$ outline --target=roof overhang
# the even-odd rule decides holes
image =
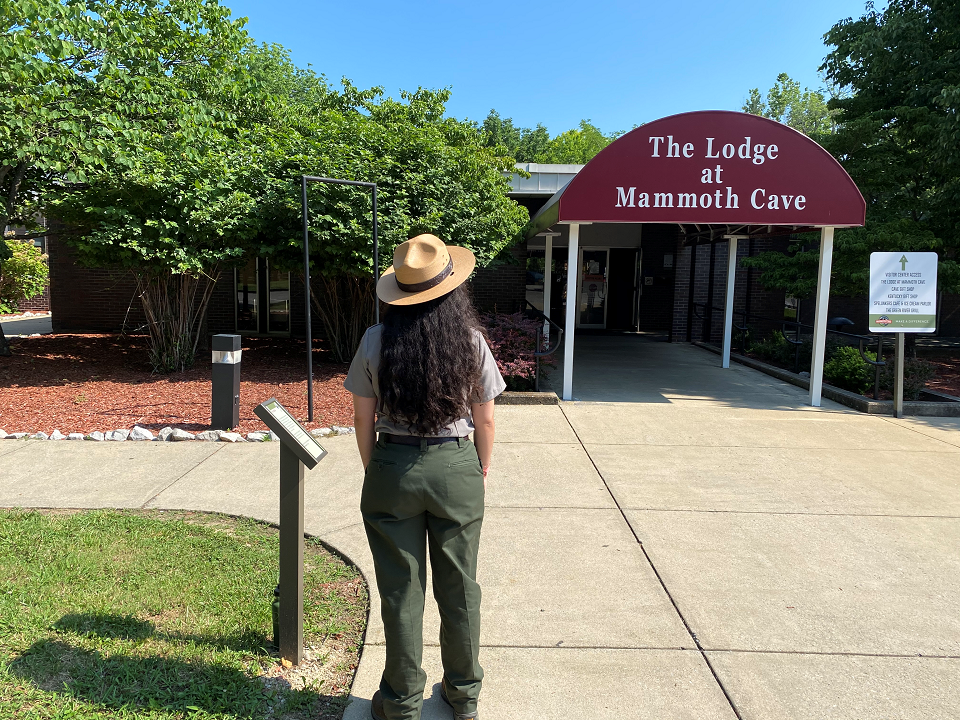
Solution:
[[[585,166],[581,165],[568,164],[516,163],[517,172],[512,173],[509,180],[511,188],[506,194],[510,197],[550,197],[567,184]]]
[[[552,196],[530,222],[528,238],[558,223],[669,223],[697,229],[696,234],[714,232],[738,234],[772,234],[826,227],[853,227],[865,224],[865,200],[850,177],[833,156],[810,138],[780,123],[750,114],[726,111],[701,111],[670,116],[642,126],[617,139],[590,161],[573,179]]]

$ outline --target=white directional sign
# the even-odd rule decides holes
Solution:
[[[873,252],[870,257],[869,331],[880,333],[933,333],[936,329],[937,254],[933,252]]]

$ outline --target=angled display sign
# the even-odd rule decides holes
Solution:
[[[268,427],[272,431],[280,437],[281,442],[291,449],[308,469],[313,469],[328,452],[317,442],[274,397],[255,407],[254,412]]]

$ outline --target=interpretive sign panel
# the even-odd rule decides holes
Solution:
[[[274,397],[258,406],[254,409],[255,414],[266,423],[269,429],[281,437],[281,442],[285,442],[297,455],[302,462],[310,469],[314,468],[327,452],[296,420]]]
[[[936,331],[937,254],[933,252],[873,252],[870,258],[869,331],[879,333],[932,333]]]

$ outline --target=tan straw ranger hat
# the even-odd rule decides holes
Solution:
[[[413,305],[437,298],[453,290],[468,279],[476,264],[475,256],[470,250],[462,247],[445,245],[442,240],[431,234],[421,234],[399,245],[395,250],[393,265],[384,272],[377,285],[377,295],[385,303],[395,305]]]

